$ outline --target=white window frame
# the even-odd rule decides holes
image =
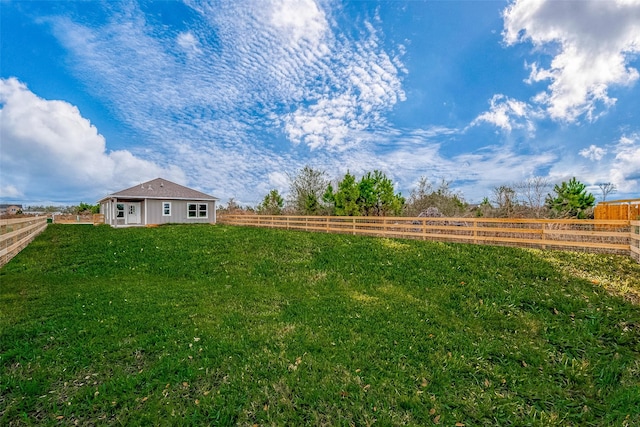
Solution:
[[[164,217],[171,216],[171,202],[162,202],[162,216]],[[166,209],[168,208],[168,213],[166,213]]]
[[[187,219],[208,219],[208,211],[209,213],[208,203],[204,202],[205,203],[197,202],[188,202],[187,205]],[[205,215],[204,216],[200,216],[201,208],[203,206],[205,207],[204,211]],[[194,205],[196,206],[195,211],[190,210],[190,205]],[[195,216],[190,216],[190,212],[194,212]]]
[[[125,217],[125,204],[123,203],[116,203],[116,219],[120,218],[124,219]]]

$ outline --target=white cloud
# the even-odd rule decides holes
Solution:
[[[297,47],[304,39],[313,45],[319,46],[326,49],[326,46],[322,46],[322,41],[329,29],[329,25],[324,12],[313,0],[282,0],[278,1],[270,0],[271,12],[270,21],[273,26],[282,30],[291,43],[293,47]]]
[[[164,176],[168,179],[184,180],[183,174],[176,167],[165,169],[154,163],[136,157],[126,150],[107,152],[104,138],[90,122],[82,116],[76,107],[64,101],[46,100],[37,96],[15,78],[0,79],[0,132],[2,139],[0,162],[2,173],[2,197],[34,197],[49,198],[56,194],[71,193],[90,202],[106,194],[95,193],[108,188],[115,190],[158,176]]]
[[[179,46],[190,56],[196,55],[202,53],[198,39],[194,35],[190,30],[186,32],[182,32],[178,34],[176,41]]]
[[[616,145],[614,149],[616,156],[611,168],[611,180],[617,187],[620,192],[628,192],[637,194],[640,190],[640,134],[634,133],[634,134],[622,136]]]
[[[383,114],[392,109],[394,105],[406,99],[400,80],[401,67],[382,50],[377,48],[378,42],[376,34],[371,30],[370,23],[367,27],[369,32],[368,39],[354,47],[349,44],[335,43],[330,67],[320,75],[323,84],[312,88],[307,94],[308,105],[300,107],[283,119],[288,137],[295,143],[306,143],[311,149],[322,148],[342,150],[348,147],[362,142],[362,130],[377,130],[385,125]]]
[[[306,0],[257,0],[251,3],[196,1],[187,1],[192,12],[190,21],[185,23],[189,30],[178,33],[156,28],[136,5],[128,6],[122,11],[114,5],[101,27],[62,17],[49,18],[54,34],[69,53],[68,61],[74,74],[94,96],[103,100],[119,119],[149,141],[145,156],[159,163],[170,162],[181,166],[190,182],[223,199],[249,193],[246,203],[257,202],[271,187],[270,172],[289,171],[305,166],[300,154],[314,148],[314,158],[324,157],[322,151],[345,152],[367,140],[371,131],[385,126],[384,114],[405,98],[400,77],[405,71],[398,55],[386,51],[373,24],[360,20],[354,24],[361,33],[354,36],[341,31],[329,3]],[[325,163],[329,169],[338,162],[330,159]],[[206,34],[215,34],[215,43],[206,38]],[[184,51],[194,53],[184,62]],[[272,142],[274,134],[279,138],[277,144]]]
[[[548,88],[533,99],[546,109],[547,114],[554,119],[572,122],[584,115],[590,120],[596,119],[600,112],[616,102],[609,94],[609,88],[614,85],[628,86],[634,84],[640,76],[638,70],[628,65],[640,51],[640,0],[614,0],[606,1],[594,0],[572,1],[530,0],[515,0],[503,13],[505,27],[503,32],[504,40],[509,45],[529,41],[538,49],[551,48],[553,58],[548,68],[536,62],[529,66],[531,71],[528,82],[550,81]]]
[[[13,185],[0,185],[0,198],[9,199],[15,199],[13,200],[21,199],[24,195],[20,190]]]
[[[277,172],[272,172],[268,174],[268,180],[271,187],[277,189],[281,192],[287,191],[289,184],[289,180],[286,174],[282,172],[276,171]]]
[[[607,150],[592,144],[589,147],[582,150],[578,153],[582,156],[593,161],[598,161],[602,159],[607,152]]]
[[[490,101],[490,106],[489,110],[481,114],[471,122],[471,126],[475,126],[483,122],[492,124],[508,133],[515,129],[525,129],[532,135],[535,131],[535,126],[532,120],[539,115],[533,110],[531,106],[524,102],[513,99],[501,94],[496,94]]]

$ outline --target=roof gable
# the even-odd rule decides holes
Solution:
[[[155,179],[114,193],[106,197],[119,197],[138,198],[143,199],[147,198],[158,199],[178,199],[201,200],[218,200],[217,198],[181,185],[172,182],[162,178]]]

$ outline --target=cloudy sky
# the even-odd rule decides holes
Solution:
[[[598,194],[597,183],[612,182],[619,188],[614,198],[640,197],[640,0],[390,1],[278,0],[206,0],[121,2],[35,1],[0,0],[0,138],[0,201],[5,202],[74,204],[82,201],[92,203],[107,194],[160,176],[219,197],[223,203],[232,197],[243,204],[254,205],[273,187],[287,193],[287,176],[309,164],[336,179],[348,170],[357,175],[376,169],[384,171],[407,196],[422,175],[434,182],[446,179],[472,203],[491,195],[492,188],[542,175],[557,183],[575,176]]]

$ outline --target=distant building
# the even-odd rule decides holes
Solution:
[[[0,204],[0,215],[14,215],[18,213],[18,211],[22,211],[23,207],[21,204]]]

